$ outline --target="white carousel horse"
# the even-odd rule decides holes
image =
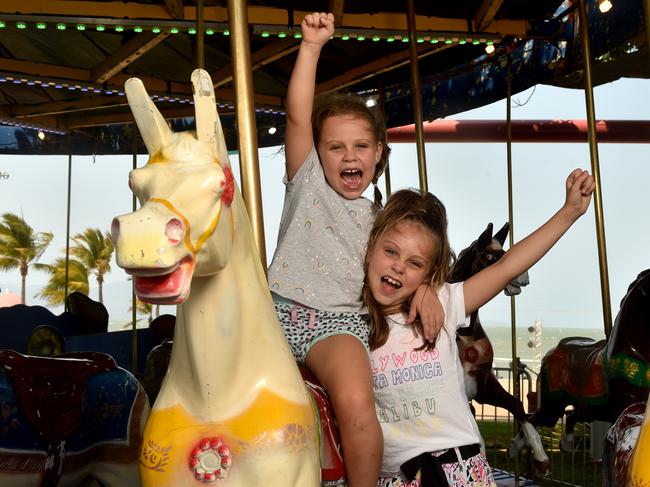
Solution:
[[[212,81],[205,71],[197,70],[192,73],[197,134],[172,132],[137,78],[125,83],[128,100],[150,157],[146,166],[131,172],[129,184],[142,205],[138,211],[115,218],[112,230],[118,264],[133,276],[136,292],[141,301],[166,304],[178,303],[177,318],[170,364],[146,426],[140,460],[144,486],[169,487],[197,486],[197,481],[231,487],[316,486],[320,483],[316,420],[307,392],[278,322],[243,201],[234,181],[216,106]]]

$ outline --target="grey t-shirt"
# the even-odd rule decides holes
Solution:
[[[368,237],[374,218],[372,202],[364,197],[353,200],[345,199],[333,190],[326,180],[316,151],[313,147],[307,158],[291,181],[283,180],[286,186],[285,197],[276,250],[268,274],[270,288],[274,293],[312,308],[329,311],[346,312],[365,312],[361,297],[361,291],[363,279],[363,265]]]

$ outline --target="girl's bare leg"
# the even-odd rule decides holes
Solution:
[[[336,335],[322,340],[315,344],[307,355],[307,365],[328,392],[338,424],[342,442],[344,460],[350,487],[376,487],[383,451],[383,437],[375,411],[371,369],[368,355],[360,340],[350,335]]]

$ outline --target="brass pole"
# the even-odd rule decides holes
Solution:
[[[255,113],[253,97],[252,77],[246,1],[242,0],[228,0],[228,9],[231,49],[235,86],[238,142],[242,185],[242,192],[249,214],[262,265],[266,270],[266,258],[259,167]]]
[[[380,111],[380,116],[386,121],[385,108],[385,90],[382,82],[378,88],[378,103]],[[391,188],[390,165],[388,160],[384,169],[384,175],[386,195],[386,199],[390,198],[391,192]],[[385,141],[388,143],[388,140]]]
[[[135,292],[135,282],[132,277],[132,310],[131,315],[132,319],[131,338],[131,370],[134,375],[138,373],[137,366],[137,356],[138,358],[137,350],[138,346],[137,333],[137,300]],[[132,126],[132,169],[137,169],[137,131],[135,126]],[[132,211],[135,212],[137,208],[137,200],[134,192],[132,194]]]
[[[64,311],[68,311],[68,299],[67,301],[69,285],[69,261],[70,239],[70,225],[71,203],[71,185],[72,163],[72,155],[69,153],[68,160],[68,175],[67,198],[67,204],[66,237],[65,262],[65,275],[64,298]]]
[[[648,52],[648,53],[650,57],[650,0],[645,0],[644,5],[645,20],[646,30],[646,40],[647,44],[646,48]]]
[[[512,58],[510,53],[507,54],[507,78],[506,137],[508,196],[508,217],[510,226],[509,237],[509,246],[511,249],[514,244],[513,191],[512,162],[512,127],[511,108],[512,86]],[[518,400],[521,396],[518,377],[518,365],[516,335],[516,304],[515,295],[510,295],[511,341],[513,384],[513,394]],[[519,460],[514,461],[514,486],[518,487],[519,483]],[[514,434],[517,435],[519,427],[518,421],[514,417]]]
[[[197,64],[197,69],[202,69],[205,67],[204,54],[204,33],[205,29],[204,18],[204,0],[197,0],[196,7],[196,27]]]
[[[594,202],[601,285],[601,294],[605,333],[608,338],[612,328],[612,320],[606,247],[603,210],[598,149],[596,137],[596,129],[591,64],[591,59],[589,35],[588,20],[586,8],[586,0],[578,0],[579,23],[583,53],[585,94],[588,128],[588,135],[592,174],[596,183],[594,194]]]
[[[420,190],[424,192],[428,191],[428,183],[423,128],[422,101],[420,83],[419,66],[417,52],[417,32],[415,22],[415,13],[414,0],[408,0],[407,5],[407,18],[409,37],[410,65],[410,71],[414,120],[416,132],[416,142],[418,161],[419,184]]]

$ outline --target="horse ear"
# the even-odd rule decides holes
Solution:
[[[478,245],[480,249],[482,249],[488,246],[492,241],[493,224],[489,223],[487,226],[485,231],[479,236],[478,241]]]
[[[230,165],[223,131],[217,111],[213,83],[208,73],[204,70],[200,69],[195,69],[191,76],[195,109],[196,131],[198,140],[202,141],[211,146],[220,163],[226,165]]]
[[[142,83],[138,78],[129,78],[125,84],[125,90],[129,105],[134,116],[135,120],[148,152],[150,156],[159,152],[162,148],[170,143],[173,136],[173,132],[168,126],[165,120],[151,100]]]
[[[510,227],[510,223],[506,222],[502,228],[495,234],[493,238],[497,240],[501,245],[503,247],[506,238],[509,232]]]

